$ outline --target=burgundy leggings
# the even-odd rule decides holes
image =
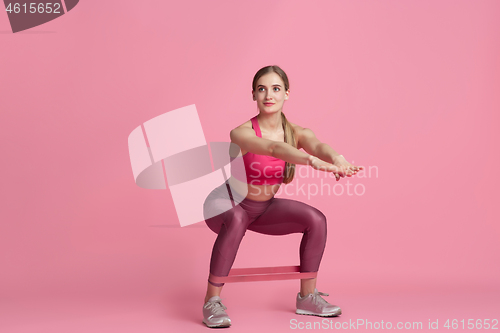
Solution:
[[[258,233],[270,235],[284,235],[294,233],[303,233],[299,251],[300,261],[300,272],[318,272],[326,243],[327,233],[326,216],[319,210],[302,202],[289,199],[273,197],[266,201],[257,201],[242,197],[236,191],[231,191],[227,181],[210,192],[204,204],[205,222],[211,230],[218,234],[212,252],[210,266],[210,273],[215,276],[224,277],[228,275],[236,256],[241,241],[247,229]],[[209,280],[212,285],[220,287],[225,283],[215,283]]]

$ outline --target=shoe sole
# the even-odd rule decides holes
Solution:
[[[322,314],[316,313],[306,310],[297,309],[296,312],[296,314],[305,315],[311,315],[323,317],[335,317],[341,315],[342,313],[343,312],[339,311],[331,313]]]
[[[218,324],[209,324],[203,320],[203,322],[207,327],[212,328],[223,328],[231,326],[231,322],[227,320],[224,320],[222,323]]]

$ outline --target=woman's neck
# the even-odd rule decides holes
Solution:
[[[275,113],[267,115],[268,114],[259,113],[258,117],[257,118],[259,122],[259,127],[261,128],[261,132],[263,127],[267,132],[272,133],[274,134],[279,132],[282,127],[282,118],[281,113],[280,111]]]

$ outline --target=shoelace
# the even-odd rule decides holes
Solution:
[[[228,308],[222,304],[221,300],[213,302],[208,302],[208,305],[205,305],[205,308],[210,309],[211,309],[214,315],[221,314]]]
[[[312,296],[313,302],[313,303],[317,304],[320,303],[323,305],[329,304],[326,300],[321,297],[322,296],[329,296],[329,294],[327,293],[320,292],[318,291],[317,293],[313,293],[313,298]]]

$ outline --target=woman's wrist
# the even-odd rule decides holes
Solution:
[[[317,157],[313,155],[309,155],[308,158],[309,161],[309,165],[312,165],[315,158],[316,160],[317,158]]]

